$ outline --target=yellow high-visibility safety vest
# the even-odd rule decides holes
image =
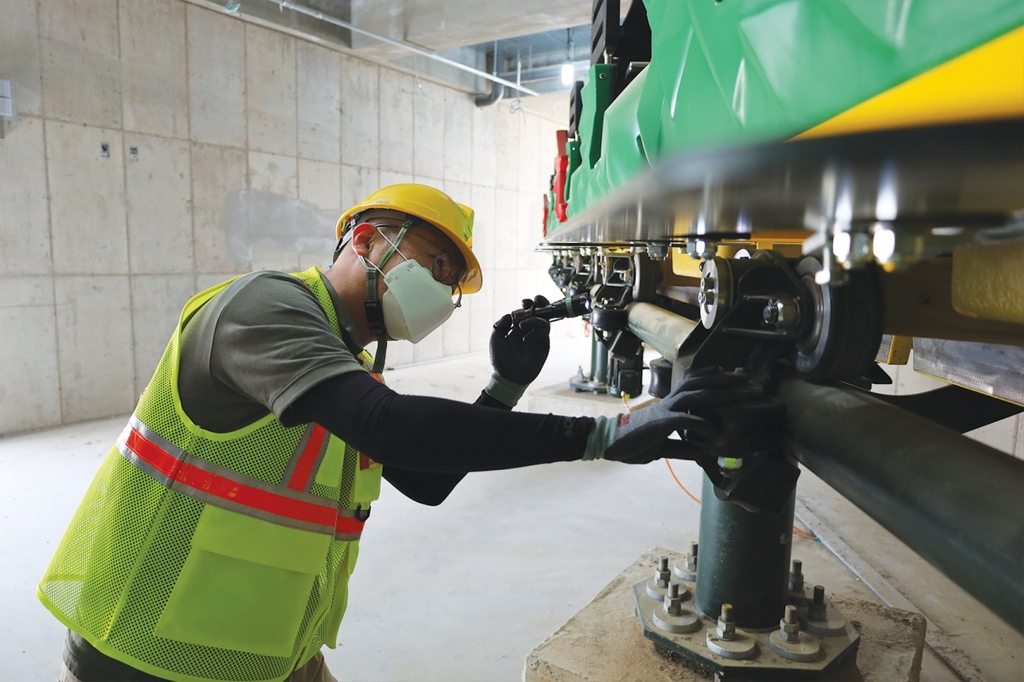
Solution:
[[[313,656],[323,644],[333,647],[347,601],[347,584],[358,554],[358,541],[372,501],[379,495],[382,468],[314,423],[285,429],[272,414],[231,433],[212,433],[194,424],[183,411],[177,389],[181,331],[190,317],[231,282],[226,282],[194,296],[186,305],[156,372],[120,438],[108,454],[72,520],[38,588],[39,599],[59,619],[104,654],[156,676],[182,682],[216,680],[279,681]],[[317,268],[295,274],[313,291],[337,336],[342,337],[334,306]],[[368,369],[373,361],[364,350],[359,359]]]

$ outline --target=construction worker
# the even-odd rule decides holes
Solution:
[[[510,412],[542,367],[549,351],[549,322],[535,317],[514,325],[509,314],[497,321],[489,348],[495,373],[475,404],[394,393],[379,380],[388,339],[420,340],[449,318],[462,296],[479,291],[483,278],[472,248],[473,211],[430,186],[407,184],[384,187],[344,213],[338,223],[334,265],[325,273],[314,267],[302,273],[254,272],[197,294],[188,302],[153,377],[123,433],[102,464],[39,585],[39,599],[68,628],[61,681],[332,680],[319,649],[334,647],[363,528],[383,477],[408,497],[426,504],[440,504],[466,473],[559,461],[604,458],[635,462],[692,454],[693,444],[666,438],[672,433],[714,433],[698,405],[752,399],[715,378],[692,381],[656,406],[613,420]],[[363,348],[378,340],[376,363]]]

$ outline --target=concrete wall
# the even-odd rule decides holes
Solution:
[[[468,298],[444,328],[416,346],[392,344],[388,363],[396,365],[485,350],[491,322],[525,295],[558,293],[546,276],[547,258],[532,251],[540,235],[543,190],[554,149],[554,122],[499,106],[480,110],[468,95],[182,0],[5,0],[0,29],[0,77],[12,81],[16,114],[0,143],[0,435],[129,412],[152,372],[183,303],[193,293],[238,273],[259,268],[299,269],[329,263],[329,255],[254,249],[246,263],[233,260],[225,240],[224,205],[230,193],[250,187],[311,202],[334,213],[384,184],[413,181],[435,185],[477,210],[476,245],[485,273],[485,290]]]

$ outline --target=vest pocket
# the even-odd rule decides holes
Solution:
[[[332,537],[328,535],[289,528],[208,505],[204,509],[192,538],[190,551],[154,631],[156,636],[183,642],[278,657],[291,657],[316,574],[323,568]]]

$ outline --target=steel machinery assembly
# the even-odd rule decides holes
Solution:
[[[699,539],[680,563],[661,562],[650,579],[633,587],[640,625],[646,637],[709,671],[765,678],[821,675],[856,655],[859,635],[791,554],[794,499],[801,464],[850,500],[1020,632],[1024,626],[1024,462],[961,434],[1018,413],[1024,404],[1024,61],[1024,11],[1018,3],[993,3],[987,16],[964,22],[957,3],[935,3],[904,18],[901,43],[879,48],[895,31],[863,3],[746,2],[636,0],[620,26],[618,2],[597,0],[590,81],[574,90],[569,130],[561,131],[541,248],[552,254],[551,277],[568,298],[589,294],[594,344],[589,374],[572,379],[575,389],[638,395],[648,369],[651,393],[660,398],[689,374],[710,369],[744,372],[785,404],[783,447],[762,451],[755,436],[727,456],[697,460],[704,473]],[[871,393],[872,386],[892,382],[881,365],[907,364],[913,348],[914,368],[949,382],[947,387],[924,394],[893,396]],[[966,75],[985,71],[987,92],[964,104]],[[953,22],[958,36],[924,46],[929,32]],[[828,81],[845,68],[864,71],[842,84]],[[644,367],[644,344],[662,356]],[[773,27],[781,33],[775,47],[765,37]],[[818,64],[798,60],[817,53]]]

